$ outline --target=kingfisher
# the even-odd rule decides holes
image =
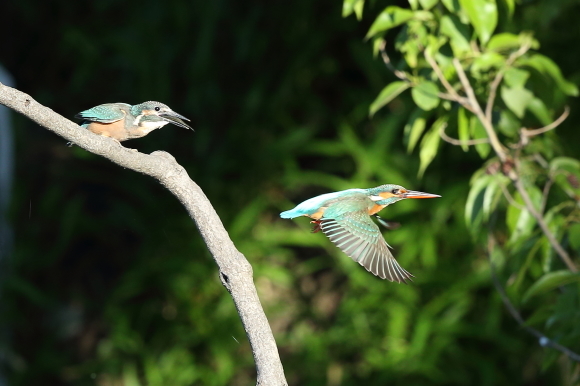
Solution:
[[[379,217],[377,213],[387,206],[404,199],[436,198],[442,196],[434,194],[409,190],[399,185],[387,184],[373,188],[367,189],[351,189],[320,195],[302,202],[293,209],[281,213],[280,218],[291,219],[301,216],[306,216],[313,219],[314,228],[313,233],[321,231],[342,251],[374,275],[392,282],[405,283],[414,276],[399,265],[390,251],[390,247],[382,236],[378,226],[373,221],[371,216],[377,217],[380,223],[391,228],[396,228],[396,223],[387,222]]]
[[[80,125],[85,128],[96,134],[112,138],[119,142],[135,138],[144,137],[152,131],[160,128],[170,123],[182,127],[193,130],[190,126],[186,124],[183,120],[190,120],[175,112],[165,104],[154,101],[148,101],[134,106],[124,103],[110,103],[99,105],[90,109],[78,113],[75,117],[83,120]]]

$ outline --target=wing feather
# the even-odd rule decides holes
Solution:
[[[364,210],[356,210],[358,211],[347,212],[333,218],[321,218],[320,228],[325,235],[339,248],[346,254],[361,265],[365,267],[368,271],[381,278],[400,283],[405,283],[413,277],[413,275],[401,267],[395,259],[389,249],[390,247],[383,238],[378,227]]]

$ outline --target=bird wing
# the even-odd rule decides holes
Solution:
[[[321,218],[320,228],[325,235],[342,251],[369,271],[380,278],[399,283],[412,279],[413,275],[401,267],[393,256],[377,225],[372,221],[367,212],[367,208],[357,208],[357,210],[344,212],[331,218]],[[326,214],[331,207],[328,207]]]
[[[120,120],[125,117],[126,113],[123,109],[123,107],[130,107],[130,105],[124,104],[103,104],[81,112],[74,116],[76,118],[104,123],[112,123]]]

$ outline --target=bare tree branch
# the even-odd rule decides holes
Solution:
[[[396,69],[393,65],[386,51],[386,42],[384,39],[380,44],[379,48],[383,61],[388,69],[396,76],[400,79],[403,80],[410,82],[410,81],[406,73],[402,71]]]
[[[287,385],[275,341],[272,332],[260,303],[253,281],[253,270],[246,258],[236,248],[210,202],[197,184],[190,179],[185,169],[168,153],[161,151],[156,151],[148,155],[130,150],[121,146],[113,140],[96,135],[88,131],[37,102],[28,95],[0,83],[0,103],[22,114],[42,126],[93,153],[100,155],[125,168],[154,177],[178,198],[196,224],[218,267],[220,279],[232,297],[251,345],[257,369],[257,386]]]
[[[525,321],[510,300],[499,280],[495,271],[495,267],[491,258],[491,257],[496,241],[493,235],[489,232],[488,237],[488,251],[487,255],[490,266],[490,271],[494,285],[507,309],[512,316],[524,330],[538,338],[538,343],[543,347],[550,347],[563,353],[571,359],[580,363],[580,354],[577,353],[564,346],[557,343],[543,334],[539,331],[527,325]]]
[[[554,129],[560,125],[568,116],[570,111],[568,106],[566,106],[564,111],[559,118],[548,125],[544,127],[537,129],[529,130],[531,129],[522,129],[522,135],[529,137],[535,136],[546,132]]]
[[[441,83],[447,91],[447,94],[444,95],[450,100],[455,101],[463,105],[467,109],[472,112],[474,112],[466,97],[460,96],[447,80],[444,75],[441,69],[434,58],[425,49],[424,54],[427,61],[432,68]]]

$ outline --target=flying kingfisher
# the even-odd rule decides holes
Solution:
[[[175,112],[165,104],[153,101],[149,101],[136,105],[131,105],[124,103],[111,103],[103,104],[81,112],[76,115],[75,118],[83,119],[80,125],[85,128],[96,134],[112,138],[120,142],[131,139],[145,136],[154,130],[162,127],[169,123],[189,129],[194,130],[182,120],[190,120]]]
[[[365,189],[351,189],[320,195],[302,202],[293,209],[280,213],[281,217],[290,219],[302,216],[310,217],[315,225],[313,231],[315,233],[321,230],[337,247],[367,270],[380,278],[399,283],[412,279],[413,275],[401,267],[394,258],[378,227],[372,220],[370,216],[378,216],[378,212],[387,206],[401,200],[409,198],[435,198],[439,195],[409,190],[399,185],[387,184],[375,188]],[[391,227],[389,223],[379,218],[380,222],[386,226]]]

